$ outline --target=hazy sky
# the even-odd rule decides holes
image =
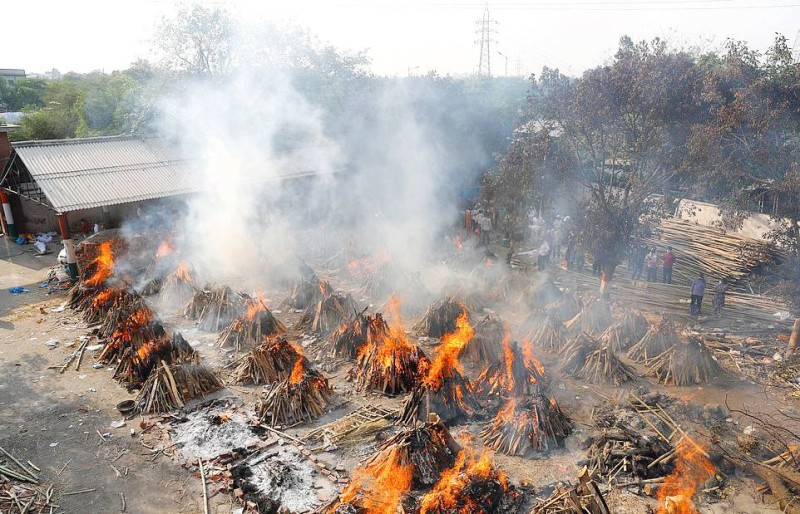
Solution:
[[[613,56],[620,35],[627,34],[637,40],[659,36],[680,44],[719,48],[727,38],[741,39],[764,51],[777,31],[785,34],[793,45],[800,28],[800,0],[496,0],[488,3],[495,31],[492,55],[492,73],[503,75],[507,57],[509,74],[538,72],[544,64],[574,75]],[[245,20],[266,19],[291,22],[305,27],[321,39],[339,47],[353,50],[368,49],[374,73],[394,75],[417,74],[435,70],[442,74],[462,74],[476,71],[478,59],[476,21],[482,16],[485,0],[296,0],[292,1],[222,0],[185,2],[224,6]],[[123,69],[137,57],[148,58],[153,27],[159,18],[174,12],[176,3],[170,0],[36,0],[22,1],[2,0],[3,50],[0,54],[0,67],[24,68],[29,72],[42,72],[55,67],[62,72]]]

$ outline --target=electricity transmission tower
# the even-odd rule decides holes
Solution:
[[[476,21],[477,28],[475,33],[479,35],[480,39],[474,42],[480,46],[480,53],[477,73],[480,75],[491,76],[491,45],[497,41],[492,37],[496,32],[496,27],[497,21],[491,19],[488,7],[488,4],[486,4],[482,18]]]

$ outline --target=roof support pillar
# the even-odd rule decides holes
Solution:
[[[67,270],[71,280],[77,281],[78,277],[78,272],[77,261],[74,247],[69,230],[68,222],[66,213],[57,213],[57,217],[61,233],[62,240],[66,254],[67,266]]]
[[[10,238],[15,239],[19,236],[18,231],[15,225],[10,203],[8,196],[4,190],[0,188],[0,201],[2,204],[3,221],[5,226],[5,232]]]

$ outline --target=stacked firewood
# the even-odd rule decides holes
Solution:
[[[674,345],[669,349],[653,359],[649,371],[658,381],[666,385],[685,386],[703,384],[723,375],[724,371],[716,359],[712,351],[699,337],[689,336],[684,340]]]
[[[256,404],[256,414],[260,423],[266,423],[273,427],[280,426],[293,426],[313,420],[323,415],[325,411],[331,404],[334,393],[327,380],[322,374],[315,370],[307,367],[307,361],[304,357],[300,356],[290,377],[283,381],[271,384],[265,391]]]
[[[642,339],[647,333],[650,328],[650,325],[641,313],[632,309],[625,309],[620,320],[612,325],[602,334],[601,339],[604,343],[609,345],[615,352],[622,353],[627,352],[628,349]]]
[[[454,332],[456,328],[456,320],[466,308],[463,302],[459,301],[453,296],[448,296],[429,307],[421,320],[413,326],[413,331],[419,336],[439,338],[445,334]]]
[[[633,360],[647,364],[653,359],[657,357],[677,344],[681,342],[681,336],[675,323],[666,319],[662,319],[658,324],[650,328],[643,338],[629,349],[628,356]]]
[[[213,372],[202,364],[191,364],[187,363],[169,364],[161,360],[159,366],[149,375],[136,399],[138,410],[143,413],[162,413],[184,407],[187,402],[193,399],[200,398],[207,394],[222,388],[223,384]]]
[[[351,317],[356,310],[356,304],[352,297],[346,293],[331,292],[331,293],[312,304],[307,307],[302,314],[296,328],[303,331],[307,331],[324,335],[330,334],[336,330]]]
[[[419,420],[429,419],[430,414],[437,414],[445,424],[468,418],[481,410],[481,404],[474,393],[471,382],[457,370],[454,369],[436,385],[424,381],[413,390],[411,395],[406,400],[400,422],[406,424],[412,424]]]
[[[438,481],[443,472],[454,465],[456,457],[461,449],[445,426],[440,420],[433,416],[430,421],[415,427],[405,429],[381,444],[377,452],[367,462],[368,466],[381,470],[386,469],[391,470],[398,462],[413,464],[413,487],[419,489],[430,487]]]
[[[559,323],[564,323],[572,319],[580,313],[583,307],[583,304],[577,296],[569,292],[565,292],[556,302],[552,303],[545,308],[546,313],[550,316],[553,321]]]
[[[264,384],[269,384],[282,381],[289,377],[298,359],[301,355],[296,348],[289,343],[287,339],[279,336],[266,338],[259,346],[254,348],[241,359],[240,363],[233,373],[234,383],[255,385]]]
[[[303,278],[298,282],[294,286],[287,296],[280,303],[281,308],[299,309],[303,310],[316,305],[320,301],[333,293],[333,288],[327,280],[319,279],[315,274],[307,278]]]
[[[543,368],[535,359],[525,357],[517,342],[505,342],[503,346],[504,358],[484,369],[476,380],[476,393],[485,398],[494,398],[502,396],[522,396],[532,394],[538,391],[538,387],[543,384],[545,380]]]
[[[536,393],[519,401],[515,398],[510,398],[497,416],[482,430],[481,435],[486,445],[504,454],[522,456],[532,452],[540,452],[563,446],[565,440],[573,430],[574,424],[563,412],[557,403],[540,392]]]
[[[165,278],[161,287],[159,301],[161,306],[166,309],[172,311],[176,311],[184,309],[192,299],[196,292],[195,282],[189,266],[184,260],[178,263],[176,270]]]
[[[507,332],[505,325],[497,316],[489,315],[476,324],[474,336],[467,342],[460,354],[460,360],[482,366],[487,366],[496,363],[501,359],[502,353],[502,344]]]
[[[244,295],[244,311],[231,322],[220,335],[216,344],[221,347],[231,347],[238,351],[244,348],[251,348],[263,341],[266,336],[286,334],[286,328],[267,307],[263,299],[258,296],[248,296]]]
[[[570,332],[575,333],[584,332],[593,335],[601,335],[613,322],[613,317],[609,302],[602,299],[593,299],[584,305],[581,311],[569,321],[565,322],[565,326]]]
[[[526,292],[525,295],[527,299],[528,306],[532,308],[544,308],[562,298],[562,290],[549,278],[545,278],[540,280],[533,282]]]
[[[618,355],[607,345],[585,333],[582,333],[562,349],[562,371],[577,378],[598,384],[611,384],[618,385],[638,378],[632,366],[622,361]]]
[[[235,293],[229,286],[207,286],[202,290],[198,290],[184,310],[184,317],[195,321],[200,329],[210,332],[218,332],[231,323],[235,318],[241,314],[244,308],[244,301],[242,295]]]
[[[548,498],[536,502],[529,514],[612,514],[598,486],[590,477],[588,469],[584,467],[579,477],[579,483],[574,486],[557,486]]]
[[[443,472],[439,480],[432,489],[421,497],[418,503],[419,512],[429,514],[454,514],[466,512],[484,513],[505,512],[512,512],[519,507],[521,496],[508,482],[504,474],[493,466],[488,455],[477,457],[466,449],[461,449],[453,467]]]
[[[365,315],[367,308],[365,309],[343,324],[333,333],[327,338],[320,353],[318,360],[323,362],[326,358],[350,360],[356,358],[362,348],[367,344],[367,340],[369,327],[372,321],[372,317]]]
[[[420,381],[422,372],[426,367],[429,361],[420,348],[408,341],[401,328],[390,328],[379,313],[373,316],[368,327],[367,343],[362,349],[355,365],[348,374],[355,379],[359,390],[374,390],[391,396],[412,390]]]
[[[546,318],[534,329],[529,334],[529,340],[537,347],[543,350],[553,353],[559,352],[568,342],[566,330],[561,323],[556,321],[550,316],[546,316]]]

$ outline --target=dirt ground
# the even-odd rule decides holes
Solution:
[[[120,428],[111,424],[123,419],[114,406],[134,396],[112,380],[110,368],[95,369],[93,356],[88,351],[78,372],[74,363],[62,373],[49,367],[62,365],[88,330],[69,309],[58,312],[67,295],[62,292],[46,295],[46,289],[32,289],[28,294],[13,298],[4,290],[0,292],[0,393],[0,446],[41,468],[42,483],[54,484],[62,512],[121,512],[124,494],[125,512],[203,513],[201,483],[195,468],[189,469],[166,448],[156,444],[142,430],[139,417],[128,421]],[[552,391],[564,410],[575,419],[577,428],[564,449],[537,460],[494,455],[495,463],[508,474],[513,483],[526,482],[539,491],[547,491],[556,483],[576,480],[583,451],[581,446],[593,407],[623,390],[592,386],[558,375],[558,358],[544,354],[539,357],[557,385]],[[700,387],[682,388],[656,386],[642,378],[625,389],[642,385],[699,406],[725,406],[746,410],[759,419],[776,414],[777,410],[796,409],[796,399],[782,389],[764,386],[733,374],[726,380]],[[781,512],[760,502],[751,481],[731,475],[727,497],[719,503],[700,505],[701,513],[738,513]],[[355,392],[351,383],[344,381],[344,366],[327,375],[346,406],[306,427],[287,431],[297,437],[362,405],[378,403],[398,407],[402,399],[388,399],[372,394]],[[186,339],[201,352],[204,361],[224,375],[232,355],[212,345],[217,335],[199,332],[179,316],[162,317],[169,330],[180,329]],[[350,470],[375,448],[373,443],[334,453],[319,453],[318,457],[332,468],[338,466]],[[614,512],[640,513],[655,508],[655,500],[628,493],[614,493],[608,499]],[[230,494],[211,495],[211,513],[236,513],[239,506]],[[251,388],[230,387],[223,394],[236,395],[245,410],[251,408],[256,391]],[[455,437],[471,436],[480,448],[478,423],[453,428]],[[733,427],[733,433],[753,423],[739,415],[732,415],[725,421]],[[509,307],[502,317],[512,325],[523,320],[524,312]],[[297,313],[285,312],[278,316],[291,327]],[[284,292],[272,292],[269,298],[273,306]],[[54,349],[44,344],[52,338],[59,342]],[[430,354],[431,344],[423,343],[424,350]],[[353,287],[349,284],[333,283],[337,287]],[[415,320],[410,317],[405,324],[409,328]],[[704,436],[699,426],[698,438]]]

